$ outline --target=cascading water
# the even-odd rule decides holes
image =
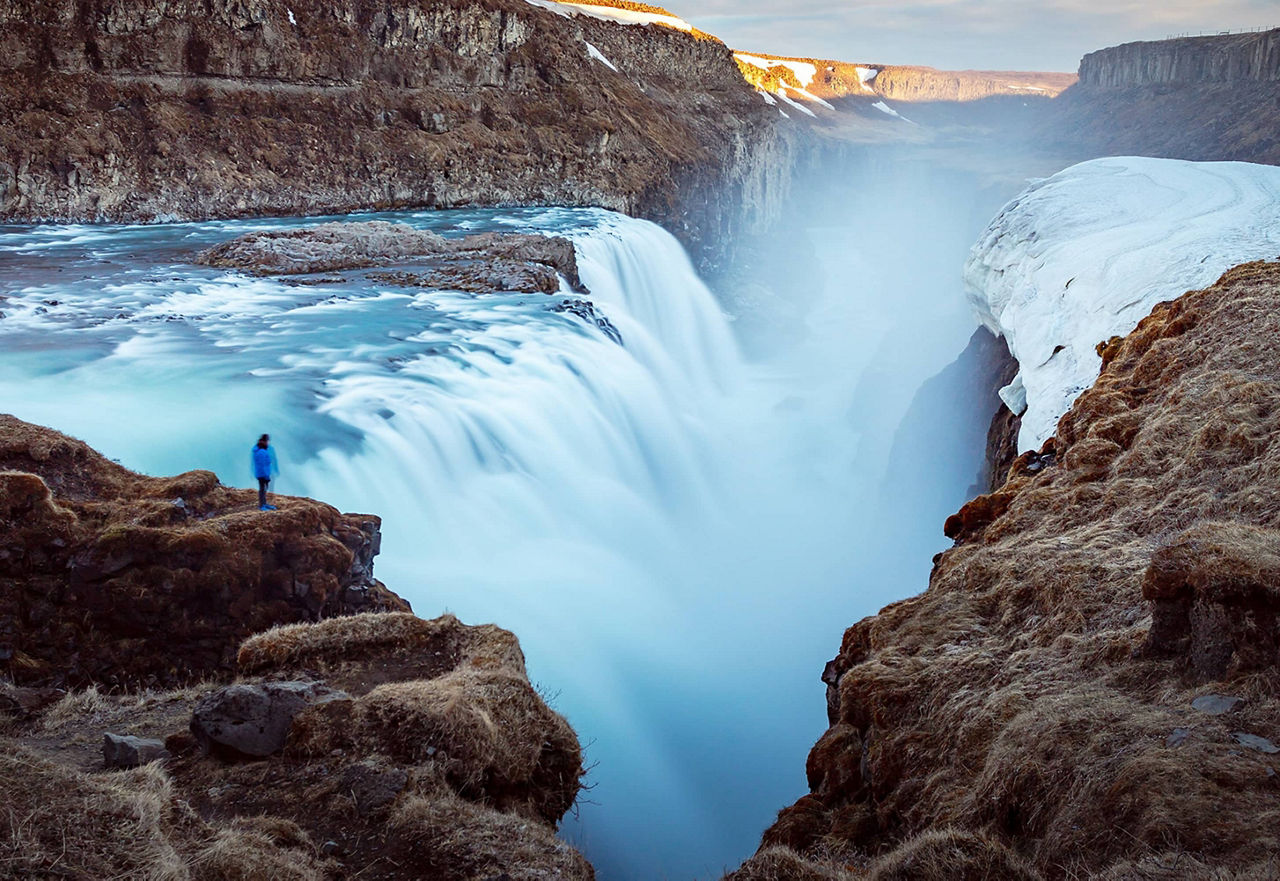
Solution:
[[[884,365],[903,361],[886,342],[918,308],[931,309],[929,347],[898,382],[908,393],[957,354],[974,323],[963,311],[958,280],[897,306],[881,249],[859,249],[868,232],[851,227],[821,235],[838,281],[817,299],[807,338],[750,363],[740,355],[730,323],[673,238],[652,224],[597,210],[548,209],[375,215],[454,235],[486,229],[546,232],[572,237],[592,303],[618,329],[621,345],[587,320],[551,310],[545,294],[469,294],[396,288],[356,273],[303,286],[192,266],[195,250],[246,231],[319,222],[300,219],[139,227],[1,227],[0,410],[77,435],[130,467],[156,474],[211,467],[227,483],[249,485],[247,447],[264,430],[272,434],[282,462],[279,489],[385,518],[379,576],[427,617],[449,609],[468,623],[496,622],[520,636],[532,675],[579,732],[593,766],[584,803],[563,831],[591,857],[603,879],[713,876],[747,856],[777,809],[804,793],[803,754],[825,726],[819,672],[847,623],[922,585],[928,557],[902,565],[866,542],[888,518],[934,537],[940,524],[914,522],[911,499],[898,510],[871,510],[865,500],[880,497],[889,440],[907,402],[887,411],[850,413]],[[975,450],[956,470],[972,475],[981,453]]]

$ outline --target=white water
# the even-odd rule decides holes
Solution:
[[[545,295],[470,295],[391,288],[349,273],[345,283],[303,288],[193,267],[193,250],[252,228],[299,225],[301,220],[134,227],[0,228],[0,409],[81,437],[127,465],[156,474],[211,467],[228,483],[248,485],[247,446],[264,430],[277,441],[283,472],[277,489],[384,516],[384,543],[376,574],[427,617],[449,609],[471,623],[495,621],[520,635],[533,677],[580,733],[593,766],[586,801],[563,833],[584,848],[604,879],[714,877],[749,854],[777,810],[804,793],[804,754],[826,725],[820,672],[848,623],[924,586],[929,554],[943,545],[934,508],[958,505],[982,452],[976,449],[946,464],[952,480],[932,498],[882,501],[893,434],[919,384],[957,355],[973,326],[960,294],[958,267],[973,231],[954,208],[967,194],[906,193],[884,181],[862,193],[883,223],[813,230],[831,283],[815,297],[804,338],[750,364],[740,355],[730,323],[673,238],[653,225],[601,211],[447,212],[396,217],[449,234],[478,229],[546,230],[573,237],[593,303],[619,328],[624,346],[571,315],[550,312]],[[914,259],[896,227],[901,212],[931,245],[928,259]]]

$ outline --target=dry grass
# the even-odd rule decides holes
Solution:
[[[432,867],[432,878],[477,878],[508,877],[515,881],[594,881],[594,872],[586,860],[545,825],[516,816],[499,812],[450,796],[431,798],[411,797],[400,802],[391,819],[391,825],[400,835],[408,857],[417,865]]]
[[[321,758],[339,749],[360,754],[380,754],[409,765],[435,765],[460,795],[553,824],[574,804],[583,770],[581,752],[574,732],[563,718],[549,709],[523,676],[506,671],[459,670],[434,679],[384,684],[353,702],[340,702],[312,707],[297,717],[289,748],[290,754]]]
[[[831,863],[805,857],[788,848],[780,846],[770,846],[762,849],[735,871],[725,876],[725,881],[853,881],[866,876],[861,872]]]
[[[214,881],[218,879],[284,879],[304,881],[326,877],[323,864],[315,858],[313,847],[300,829],[287,838],[266,831],[284,827],[283,821],[240,822],[219,830],[204,823],[176,796],[170,775],[154,764],[129,772],[94,775],[79,773],[49,762],[14,744],[8,744],[0,759],[0,814],[6,826],[0,840],[0,878],[25,879],[64,878],[153,881]]]
[[[874,863],[867,876],[868,881],[1038,881],[1040,875],[1002,844],[985,835],[947,829],[930,831],[916,837]]]
[[[1274,794],[1280,760],[1237,745],[1232,733],[1245,732],[1280,742],[1280,654],[1277,650],[1277,575],[1280,571],[1280,317],[1280,265],[1252,264],[1231,271],[1214,287],[1161,306],[1121,343],[1110,343],[1104,374],[1061,420],[1044,469],[1031,473],[1029,454],[1016,461],[1003,488],[966,506],[951,525],[958,542],[936,565],[927,592],[850,627],[837,659],[839,703],[833,726],[813,750],[808,769],[813,794],[784,812],[765,840],[788,844],[804,853],[833,837],[896,858],[928,841],[918,836],[948,829],[1001,844],[1049,879],[1084,877],[1123,865],[1155,866],[1192,858],[1209,873],[1253,872],[1280,854],[1280,804]],[[1210,691],[1247,698],[1243,710],[1211,717],[1190,708],[1192,698]]]
[[[506,671],[525,677],[524,657],[515,635],[494,625],[466,626],[450,614],[429,621],[407,613],[382,613],[340,617],[319,622],[279,626],[244,641],[237,655],[237,665],[242,674],[258,675],[293,675],[304,672],[324,677],[336,686],[353,693],[364,693],[382,683],[429,679],[459,668]]]

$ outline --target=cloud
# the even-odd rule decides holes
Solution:
[[[1082,54],[1103,47],[1136,40],[1161,39],[1172,34],[1205,33],[1280,25],[1280,9],[1273,0],[1127,0],[1050,0],[1036,4],[1012,0],[873,0],[793,2],[762,0],[669,0],[676,11],[695,24],[718,35],[734,47],[767,52],[889,63],[920,63],[946,68],[989,68],[1040,70],[1074,70]]]

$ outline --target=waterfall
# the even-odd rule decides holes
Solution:
[[[10,266],[0,327],[0,410],[77,435],[127,466],[155,474],[209,467],[227,484],[248,486],[248,445],[265,430],[277,446],[283,471],[275,489],[382,516],[385,536],[376,574],[427,618],[449,610],[468,623],[495,622],[520,636],[532,679],[580,733],[591,768],[583,803],[562,830],[596,865],[602,880],[714,877],[749,854],[778,809],[805,793],[804,754],[826,726],[819,674],[849,622],[921,587],[940,524],[922,521],[913,498],[882,506],[890,446],[916,387],[958,354],[974,325],[963,305],[957,270],[975,231],[956,221],[971,192],[933,186],[913,173],[861,183],[845,204],[863,203],[850,224],[811,230],[827,285],[816,285],[804,306],[782,303],[789,325],[808,328],[747,361],[740,352],[732,324],[672,236],[655,225],[601,210],[533,209],[359,215],[405,222],[449,235],[500,229],[571,237],[589,294],[469,294],[398,287],[355,273],[305,286],[193,266],[193,251],[249,230],[302,226],[325,218],[217,222],[141,227],[0,227],[0,257]],[[948,426],[925,426],[946,467],[970,481],[982,451],[947,452]],[[584,295],[617,331],[621,344],[593,322],[549,306]],[[908,561],[879,539],[890,524],[917,537],[926,551]],[[920,258],[919,240],[937,252]]]

